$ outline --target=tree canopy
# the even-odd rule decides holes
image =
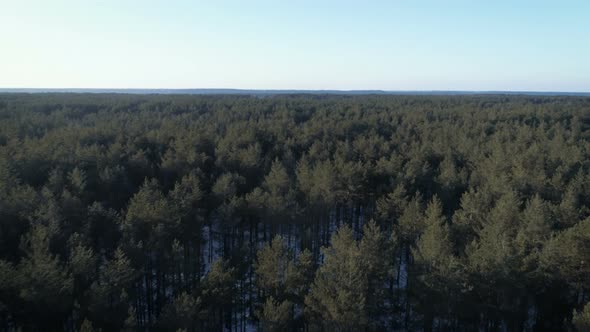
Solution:
[[[225,96],[42,93],[38,94],[0,94],[0,330],[130,331],[295,330],[542,331],[584,331],[588,329],[590,278],[590,97],[492,95],[438,96],[319,95]]]

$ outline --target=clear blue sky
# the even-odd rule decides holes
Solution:
[[[395,90],[493,90],[590,91],[590,1],[534,1],[530,0],[494,1],[393,1],[220,1],[124,1],[0,0],[0,87],[89,88],[233,88],[256,89],[372,89]]]

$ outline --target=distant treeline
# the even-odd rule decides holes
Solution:
[[[377,96],[290,95],[269,97],[229,96],[85,94],[0,94],[0,331],[134,331],[243,331],[257,329],[268,331],[590,331],[590,98],[568,96]]]

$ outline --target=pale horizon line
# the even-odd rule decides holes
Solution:
[[[403,93],[460,93],[476,94],[480,93],[485,94],[495,93],[500,94],[590,94],[590,90],[586,91],[558,90],[497,90],[493,89],[475,90],[453,89],[356,89],[332,89],[328,88],[316,89],[286,88],[234,88],[218,87],[196,88],[139,88],[135,87],[125,88],[111,88],[107,87],[97,88],[74,88],[62,87],[58,88],[30,87],[0,87],[0,92],[73,92],[78,91],[82,92],[119,91],[162,91],[181,92],[185,91],[202,92],[228,91],[243,92],[257,91],[262,92],[276,93],[285,92],[303,92],[320,92],[336,93],[340,92],[347,93],[361,93],[365,92],[390,94]]]

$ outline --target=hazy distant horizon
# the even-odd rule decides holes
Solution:
[[[251,89],[229,88],[157,88],[152,89],[148,88],[0,88],[0,93],[93,93],[138,94],[166,94],[177,95],[181,94],[198,95],[215,95],[226,94],[249,95],[269,95],[292,94],[316,94],[369,95],[373,94],[388,95],[476,95],[480,94],[491,95],[523,95],[568,96],[590,96],[590,91],[529,91],[507,90],[395,90],[361,89],[346,90],[336,89]]]

